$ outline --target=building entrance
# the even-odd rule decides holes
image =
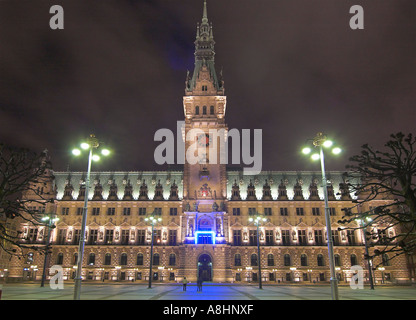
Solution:
[[[198,262],[198,277],[202,279],[202,281],[212,281],[212,260],[209,254],[204,254],[199,257]]]

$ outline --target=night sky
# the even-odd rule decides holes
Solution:
[[[95,166],[93,170],[116,171],[165,170],[154,162],[153,153],[159,142],[153,142],[154,133],[161,128],[168,128],[176,132],[176,121],[183,120],[183,100],[186,72],[193,69],[196,26],[202,17],[203,0],[112,0],[28,1],[4,0],[0,3],[0,142],[41,151],[48,148],[55,171],[86,170],[86,157],[75,160],[69,151],[92,132],[114,151],[112,157]],[[208,0],[208,20],[213,23],[217,71],[223,70],[227,100],[226,121],[230,129],[263,129],[263,170],[319,170],[318,164],[301,157],[299,151],[306,139],[311,138],[319,131],[327,132],[345,151],[342,157],[334,158],[327,157],[327,169],[344,170],[350,156],[360,151],[360,146],[366,143],[379,147],[398,131],[415,133],[416,115],[416,0],[290,0]],[[49,25],[49,8],[56,3],[64,7],[64,30],[50,30]],[[359,4],[364,8],[365,30],[350,30],[350,6]]]

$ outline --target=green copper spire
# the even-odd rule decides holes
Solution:
[[[207,67],[210,73],[211,80],[216,88],[220,90],[222,85],[221,84],[222,82],[218,80],[215,69],[214,62],[215,51],[214,49],[215,43],[213,35],[212,24],[209,23],[207,15],[207,4],[206,0],[204,0],[203,15],[201,24],[197,25],[196,39],[194,43],[195,45],[195,66],[192,78],[187,79],[187,90],[192,91],[196,84],[197,79],[200,71],[203,66]]]

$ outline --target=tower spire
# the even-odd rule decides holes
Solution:
[[[206,0],[204,0],[203,16],[202,21],[203,23],[207,23],[208,22],[207,11],[207,5]]]
[[[218,90],[222,90],[222,82],[218,80],[215,69],[214,63],[215,51],[214,49],[215,43],[213,34],[212,23],[209,23],[207,13],[207,2],[208,1],[204,0],[202,22],[197,25],[197,29],[195,42],[195,66],[193,74],[191,78],[187,77],[186,84],[186,89],[188,92],[194,89],[200,72],[203,67],[207,67],[209,74],[211,80],[214,86]]]

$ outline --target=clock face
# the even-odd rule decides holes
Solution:
[[[211,139],[209,134],[202,134],[198,136],[198,145],[204,147],[208,147],[210,145]]]

